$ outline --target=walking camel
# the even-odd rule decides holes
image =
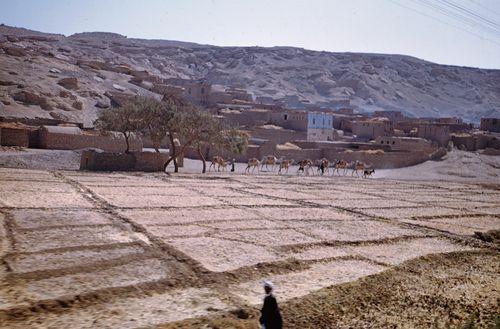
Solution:
[[[356,172],[357,177],[359,177],[360,173],[364,173],[366,167],[364,163],[359,161],[356,161],[353,168],[352,177]]]
[[[250,168],[252,168],[252,173],[254,173],[256,167],[257,168],[259,167],[260,161],[256,158],[252,158],[248,160],[247,166],[245,170],[245,173],[250,173]]]
[[[309,170],[313,163],[310,159],[306,159],[299,161],[298,166],[299,164],[298,174],[301,172],[305,174],[305,175],[309,175]]]
[[[289,168],[294,162],[293,158],[288,160],[283,160],[279,163],[279,167],[278,174],[281,174],[282,170],[285,170],[285,173],[288,173]]]
[[[276,165],[278,161],[276,157],[273,155],[268,155],[264,157],[261,162],[261,170],[260,168],[261,172],[265,164],[266,167],[266,170],[269,170],[268,166],[271,165],[271,171],[275,172],[274,171],[275,165]]]
[[[339,175],[340,177],[340,169],[344,170],[343,171],[343,175],[346,175],[347,171],[349,165],[347,161],[343,160],[338,160],[340,161],[336,161],[333,167],[334,167],[332,174],[332,177],[336,171]]]
[[[225,171],[227,168],[227,161],[225,160],[220,156],[214,156],[208,170],[210,173],[210,171],[213,166],[214,172],[217,165],[217,171],[219,172],[222,167],[222,171]]]

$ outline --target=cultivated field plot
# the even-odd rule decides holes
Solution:
[[[261,280],[268,279],[275,281],[280,302],[303,298],[319,290],[381,273],[423,256],[434,254],[476,252],[492,247],[473,237],[474,233],[500,229],[500,193],[474,185],[433,182],[380,181],[345,177],[338,178],[261,176],[221,174],[168,176],[157,174],[58,172],[0,169],[0,327],[110,327],[131,328],[152,326],[178,321],[202,321],[232,314],[240,307],[255,311],[262,301]]]

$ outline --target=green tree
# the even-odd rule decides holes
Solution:
[[[220,121],[211,114],[207,112],[199,112],[199,120],[195,128],[196,137],[194,144],[196,145],[196,149],[199,156],[202,161],[202,173],[206,173],[206,157],[204,154],[203,150],[206,149],[208,154],[211,147],[217,147],[224,145],[224,139],[225,139],[223,126]]]
[[[206,155],[212,147],[220,151],[228,151],[232,154],[239,154],[245,152],[248,144],[248,135],[235,129],[227,129],[220,120],[207,111],[203,111],[191,105],[186,105],[177,111],[174,117],[171,121],[173,125],[169,131],[169,136],[177,136],[180,142],[180,147],[174,149],[165,165],[165,168],[180,155],[183,155],[188,147],[193,147],[197,152],[203,164],[202,173],[206,173]],[[174,144],[172,139],[170,144]]]
[[[164,166],[164,171],[173,160],[174,164],[174,172],[178,172],[178,167],[176,164],[176,159],[184,154],[187,147],[192,145],[195,140],[195,129],[197,122],[198,115],[199,110],[191,105],[182,105],[175,114],[169,127],[169,137],[171,150],[169,159],[167,161]],[[181,146],[177,147],[175,144],[175,136],[179,141]]]
[[[130,146],[129,139],[131,134],[141,130],[143,122],[140,116],[139,112],[134,104],[129,102],[120,107],[104,109],[100,113],[97,119],[94,123],[97,129],[109,132],[114,131],[122,133],[125,139],[126,145],[125,153],[129,153]]]
[[[249,134],[236,128],[231,128],[224,131],[224,136],[223,140],[222,149],[229,151],[233,155],[238,154],[242,154],[246,153],[248,147],[249,141]]]
[[[177,111],[177,107],[169,98],[160,101],[150,97],[137,97],[132,101],[137,110],[141,118],[141,130],[142,134],[150,138],[156,151],[158,153],[161,146],[161,141],[168,135],[170,128],[174,125],[172,121],[174,118]]]

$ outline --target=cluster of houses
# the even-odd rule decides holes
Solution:
[[[391,168],[412,165],[443,155],[443,151],[453,145],[463,150],[474,151],[481,149],[500,149],[500,134],[494,131],[498,129],[498,122],[489,126],[482,125],[479,130],[457,118],[408,118],[398,111],[380,111],[370,114],[355,113],[351,108],[332,109],[298,110],[279,108],[268,109],[258,108],[245,108],[228,106],[216,113],[231,125],[247,130],[252,137],[252,142],[263,151],[252,153],[255,157],[259,158],[267,154],[274,154],[279,157],[290,158],[327,158],[331,160],[362,161],[380,168]]]
[[[398,111],[377,111],[371,114],[354,112],[347,100],[339,100],[336,106],[322,108],[302,102],[295,109],[280,101],[264,98],[255,99],[251,93],[242,88],[213,85],[205,81],[194,81],[182,79],[148,79],[147,75],[143,78],[136,76],[135,82],[160,95],[173,94],[205,108],[226,123],[245,131],[251,136],[247,153],[240,155],[225,154],[242,162],[254,157],[259,159],[271,153],[279,158],[314,159],[326,158],[332,160],[361,161],[378,168],[391,168],[411,165],[442,156],[444,150],[452,145],[464,150],[473,151],[480,149],[500,150],[500,118],[483,118],[478,129],[458,118],[411,118]],[[124,149],[125,142],[119,134],[102,135],[96,131],[73,125],[31,125],[0,121],[0,145],[56,149],[72,149],[95,148],[110,152],[118,152]],[[150,142],[135,135],[131,142],[131,150],[138,151],[150,146]],[[188,150],[186,157],[198,157],[196,152]],[[207,150],[207,156],[214,156],[217,150]]]

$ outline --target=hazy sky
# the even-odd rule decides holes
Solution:
[[[111,0],[0,0],[0,22],[10,25],[66,35],[86,31],[104,31],[120,33],[130,37],[178,40],[225,46],[294,46],[317,50],[344,52],[360,52],[402,54],[411,55],[438,63],[500,69],[500,33],[490,33],[478,26],[472,27],[425,6],[422,2],[435,0],[269,0]],[[438,0],[451,2],[469,9],[496,24],[500,24],[500,0]]]

